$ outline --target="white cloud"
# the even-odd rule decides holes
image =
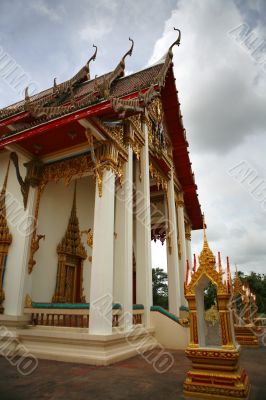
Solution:
[[[190,147],[191,159],[199,190],[199,198],[207,220],[209,241],[214,252],[222,251],[224,257],[230,255],[233,266],[237,262],[239,269],[247,271],[254,270],[258,272],[265,272],[266,254],[266,228],[264,224],[266,214],[254,197],[228,174],[228,169],[242,160],[247,160],[266,182],[266,170],[264,150],[266,146],[265,128],[266,124],[265,106],[266,102],[266,75],[252,53],[246,46],[241,45],[228,32],[241,24],[246,23],[240,8],[237,8],[234,2],[227,0],[210,1],[206,0],[181,0],[166,23],[163,35],[156,43],[150,62],[151,63],[159,59],[176,37],[173,26],[181,29],[182,35],[180,48],[174,48],[174,69],[181,107]],[[202,247],[202,231],[192,233],[193,249],[198,255]],[[256,34],[262,41],[266,35],[262,20],[257,20]],[[257,2],[255,6],[259,7],[261,3]]]
[[[51,21],[56,22],[61,21],[65,13],[65,8],[61,5],[52,6],[48,5],[46,1],[44,0],[34,0],[31,4],[32,9],[34,9],[36,13],[44,17],[46,17]]]

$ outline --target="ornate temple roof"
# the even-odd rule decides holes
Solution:
[[[187,211],[192,223],[192,229],[202,229],[202,219],[200,205],[198,200],[197,189],[191,167],[185,130],[183,124],[173,70],[173,45],[180,45],[180,31],[177,30],[179,34],[175,42],[171,45],[162,61],[150,67],[125,77],[125,59],[132,54],[134,42],[130,39],[131,45],[113,70],[95,79],[90,79],[89,63],[96,59],[96,51],[86,64],[74,77],[58,85],[55,80],[53,86],[33,96],[29,96],[27,87],[25,91],[25,99],[19,102],[0,110],[0,149],[11,144],[19,145],[30,154],[40,157],[73,146],[77,146],[87,141],[83,129],[78,122],[79,120],[93,117],[121,119],[121,107],[127,110],[128,116],[145,110],[145,108],[154,97],[160,95],[161,97],[167,130],[173,146],[173,158],[178,178],[184,192],[184,199]],[[71,135],[73,130],[76,135]]]

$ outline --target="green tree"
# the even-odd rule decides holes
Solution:
[[[152,271],[152,278],[153,286],[152,284],[153,292],[153,304],[168,309],[168,289],[167,278],[167,274],[163,269],[159,268],[153,268]]]
[[[217,297],[217,293],[216,286],[211,282],[210,281],[207,287],[204,291],[204,306],[205,310],[207,310],[212,307],[211,306],[215,304]]]
[[[248,284],[252,293],[256,294],[256,302],[258,309],[258,313],[262,313],[265,314],[266,312],[266,275],[264,274],[260,274],[253,272],[247,275],[244,275],[244,273],[240,271],[238,273],[240,278],[243,283],[244,284]]]

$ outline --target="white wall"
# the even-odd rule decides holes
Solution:
[[[41,199],[39,215],[39,221],[37,233],[46,235],[45,240],[40,240],[40,247],[35,258],[36,264],[32,273],[32,300],[38,302],[51,302],[55,291],[58,256],[56,250],[58,244],[63,237],[66,231],[72,207],[74,188],[74,180],[70,185],[66,187],[62,182],[56,183],[49,183],[45,189]],[[85,177],[77,180],[77,215],[79,220],[80,230],[93,229],[95,183],[93,177]],[[84,263],[83,270],[83,284],[86,301],[89,302],[90,279],[91,265],[87,258]],[[85,246],[88,256],[91,256],[91,249],[87,246],[86,239],[86,235],[82,235],[82,240]]]
[[[183,327],[176,322],[172,320],[166,316],[156,311],[151,311],[151,326],[155,328],[155,337],[159,343],[167,349],[175,350],[177,349],[181,349],[183,350],[187,348],[189,341],[190,331],[188,327]]]

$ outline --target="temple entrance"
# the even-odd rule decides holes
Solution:
[[[85,249],[81,241],[81,236],[78,219],[76,213],[76,186],[75,186],[73,202],[70,218],[66,232],[63,238],[57,247],[58,258],[57,279],[55,293],[53,297],[53,302],[64,303],[76,303],[85,302],[85,298],[83,294],[82,279],[83,281],[83,263],[87,256]]]
[[[75,298],[75,291],[76,271],[75,267],[70,265],[66,265],[66,270],[65,289],[65,294],[66,302],[69,303],[73,303],[76,301]]]
[[[64,295],[66,303],[77,303],[81,302],[80,289],[80,264],[77,259],[77,264],[75,264],[69,263],[65,264],[65,293]]]

